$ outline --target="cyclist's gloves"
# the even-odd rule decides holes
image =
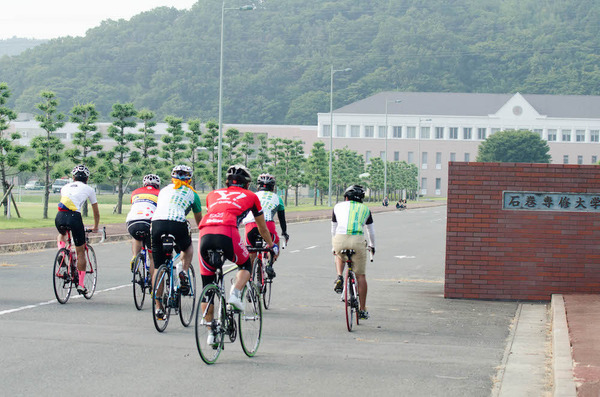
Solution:
[[[374,256],[375,254],[375,247],[371,246],[367,249],[369,249]]]
[[[289,235],[286,233],[284,233],[282,234],[286,241],[286,243],[289,239]]]
[[[276,256],[278,256],[279,252],[279,248],[277,244],[273,244],[272,248],[271,246],[270,248],[275,255]]]

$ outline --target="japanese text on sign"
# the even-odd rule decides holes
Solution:
[[[503,191],[503,209],[524,210],[552,211],[575,212],[600,212],[600,193],[558,193],[528,192]]]

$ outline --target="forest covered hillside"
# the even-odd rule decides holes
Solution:
[[[8,39],[0,39],[0,59],[4,56],[13,56],[18,55],[31,48],[48,41],[48,40],[13,37]]]
[[[252,11],[226,10],[224,21],[223,121],[227,123],[285,124],[316,124],[318,112],[329,112],[330,69],[352,68],[351,72],[335,74],[335,108],[386,90],[412,91],[600,95],[600,2],[589,0],[337,0],[261,0]],[[163,7],[137,15],[129,20],[108,20],[88,31],[85,37],[67,37],[48,41],[16,56],[0,58],[0,80],[7,83],[13,93],[8,105],[18,112],[33,113],[41,90],[53,90],[61,102],[60,109],[66,112],[76,104],[94,102],[106,121],[113,103],[133,102],[137,109],[148,108],[160,116],[173,115],[185,118],[217,119],[218,113],[220,37],[222,0],[199,0],[189,11]],[[229,8],[245,5],[243,1],[231,0],[225,5]]]

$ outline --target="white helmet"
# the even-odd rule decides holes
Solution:
[[[78,178],[83,178],[87,180],[88,179],[90,175],[90,171],[89,170],[85,165],[81,164],[74,167],[71,173],[73,177]]]
[[[143,186],[145,187],[149,185],[150,185],[154,186],[158,188],[160,185],[160,177],[157,175],[153,174],[149,174],[143,177]]]
[[[191,167],[184,165],[178,165],[173,168],[171,175],[173,178],[183,180],[189,180],[191,179],[193,174],[192,171]]]

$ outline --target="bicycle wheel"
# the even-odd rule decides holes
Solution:
[[[241,345],[244,352],[247,356],[251,357],[255,355],[258,349],[260,343],[262,331],[262,307],[260,301],[260,297],[256,288],[252,284],[247,283],[242,292],[242,300],[246,309],[238,314],[239,333]]]
[[[155,327],[158,332],[163,332],[167,327],[170,315],[170,307],[168,306],[169,296],[171,295],[170,286],[170,273],[168,268],[166,265],[162,265],[158,268],[155,284],[153,291],[153,299],[152,314]],[[162,310],[163,314],[162,318],[158,318],[157,313],[158,310]]]
[[[136,257],[134,261],[134,271],[132,280],[133,292],[134,303],[137,310],[142,310],[145,298],[145,289],[146,287],[145,282],[146,276],[145,255],[140,252]]]
[[[59,303],[64,304],[67,302],[70,296],[72,288],[72,280],[68,270],[69,262],[69,251],[65,248],[59,249],[55,258],[53,269],[53,283],[55,295]]]
[[[199,297],[195,323],[195,331],[196,345],[201,359],[207,364],[211,364],[215,363],[223,348],[224,338],[225,321],[226,317],[224,300],[220,294],[218,286],[214,284],[209,284],[203,290]]]
[[[264,280],[263,291],[262,297],[263,299],[264,308],[268,310],[270,306],[271,297],[272,279],[268,278]]]
[[[188,279],[190,284],[190,289],[189,293],[180,295],[179,304],[179,313],[181,322],[183,326],[188,327],[193,319],[197,292],[196,289],[196,283],[195,272],[192,264],[187,272]]]
[[[257,254],[257,256],[254,260],[252,268],[252,273],[251,278],[252,282],[259,290],[260,291],[262,283],[262,270],[261,272],[262,263],[260,259]]]
[[[87,299],[91,299],[95,291],[97,282],[97,262],[95,252],[92,247],[88,245],[86,252],[87,259],[86,272],[84,279],[84,285],[87,291],[87,293],[83,295]]]
[[[353,306],[354,296],[354,291],[352,283],[352,279],[353,275],[347,269],[344,282],[344,300],[346,319],[347,330],[351,333],[354,319],[353,318],[354,314],[355,315]]]

